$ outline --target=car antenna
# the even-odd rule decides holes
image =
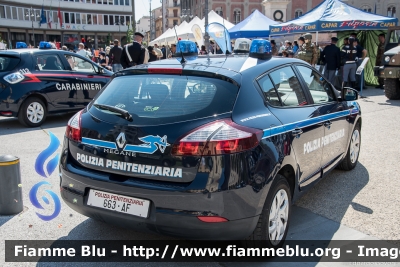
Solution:
[[[181,59],[180,63],[183,64],[186,62],[185,58],[184,58],[182,49],[181,49],[179,46],[181,55]],[[176,30],[176,24],[174,27],[175,34],[178,41],[178,47],[179,45],[179,40]]]

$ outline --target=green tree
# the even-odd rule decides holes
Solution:
[[[127,38],[126,39],[127,43],[132,43],[133,41],[133,35],[135,31],[135,26],[134,28],[133,22],[131,26],[130,24],[127,25],[128,27],[126,34]]]

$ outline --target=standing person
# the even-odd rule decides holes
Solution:
[[[357,52],[356,48],[354,45],[355,38],[349,38],[349,44],[343,47],[341,54],[342,62],[344,63],[343,70],[343,87],[350,86],[354,88],[355,86],[356,79],[355,75],[357,66],[356,65],[356,60],[355,62]],[[350,84],[349,85],[349,80],[350,80]]]
[[[78,46],[78,50],[77,54],[78,54],[86,58],[87,56],[87,52],[84,48],[84,44],[83,43],[79,43]]]
[[[176,44],[172,44],[171,47],[170,52],[168,56],[168,58],[172,58],[173,56],[176,52]]]
[[[344,37],[343,45],[342,46],[342,50],[343,48],[343,47],[347,46],[349,43],[349,39],[347,36],[345,39]]]
[[[167,53],[165,45],[163,45],[161,50],[163,54],[162,59],[166,59],[167,57]]]
[[[379,42],[376,59],[375,66],[381,66],[385,50],[384,43],[385,45],[385,34],[381,33],[378,37]],[[379,85],[375,87],[378,89],[384,89],[383,84],[384,86],[384,79],[382,78],[378,78],[378,81]]]
[[[275,40],[271,40],[270,44],[271,42],[272,52],[272,56],[278,56],[278,49],[277,49]]]
[[[144,37],[144,35],[137,31],[134,35],[134,40],[132,44],[126,45],[122,52],[121,57],[121,63],[124,69],[133,66],[139,65],[144,63],[146,50],[145,49],[142,45],[142,41]]]
[[[293,44],[294,44],[293,47],[293,53],[296,53],[299,47],[298,43],[296,42],[298,41],[294,41]]]
[[[149,52],[149,58],[148,62],[156,61],[158,56],[156,52],[155,52],[153,47],[152,46],[148,46],[148,48],[147,48]]]
[[[317,59],[318,54],[316,49],[318,49],[312,44],[311,39],[312,41],[312,36],[310,33],[306,33],[304,36],[299,38],[298,41],[300,45],[298,51],[297,49],[297,54],[296,58],[298,58],[303,60],[312,65],[316,65]]]
[[[338,38],[332,36],[331,40],[331,44],[326,46],[321,53],[320,58],[321,61],[325,63],[325,67],[324,74],[327,80],[333,84],[335,83],[335,76],[336,70],[340,70],[340,63],[341,55],[340,50],[336,45]]]
[[[356,48],[357,51],[356,56],[356,64],[357,68],[360,66],[367,55],[367,50],[363,48],[360,44],[359,40],[356,37],[355,40],[353,44]],[[363,74],[361,75],[356,75],[356,84],[355,89],[359,90],[361,87],[361,81],[364,77]]]
[[[157,55],[157,59],[160,60],[163,58],[163,52],[159,48],[157,44],[154,44],[154,48],[153,48]]]
[[[206,55],[207,53],[205,45],[202,45],[201,47],[200,54],[202,55]]]
[[[121,57],[123,49],[120,45],[119,47],[119,40],[117,39],[115,39],[113,48],[111,48],[110,53],[110,59],[113,72],[117,72],[123,69],[122,65],[121,64]]]

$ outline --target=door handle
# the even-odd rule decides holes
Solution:
[[[325,127],[327,127],[329,130],[332,124],[332,122],[331,121],[327,121],[323,123]]]
[[[292,135],[296,137],[297,138],[301,137],[299,136],[304,132],[300,129],[295,129],[292,131]]]

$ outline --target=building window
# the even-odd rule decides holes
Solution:
[[[222,7],[217,7],[219,8],[216,8],[215,12],[222,17],[223,17],[223,14]]]
[[[241,20],[241,11],[239,9],[235,9],[233,13],[234,20],[234,24],[238,24]]]
[[[5,10],[4,6],[0,6],[0,18],[6,18],[5,15]]]
[[[104,25],[109,25],[108,16],[109,15],[104,15]]]
[[[387,15],[389,17],[396,17],[396,8],[394,6],[390,6],[389,8],[388,6]]]
[[[173,20],[173,26],[178,25],[178,20]]]
[[[297,18],[303,15],[303,14],[302,10],[296,10],[295,12],[295,16],[293,17]]]
[[[80,13],[76,13],[76,24],[81,24],[81,14]]]
[[[176,9],[173,10],[173,15],[174,17],[178,17],[178,10]]]
[[[372,8],[371,7],[367,5],[363,5],[361,8],[361,10],[365,11],[366,12],[372,13]]]
[[[64,22],[66,23],[70,23],[69,14],[68,12],[64,12]]]

